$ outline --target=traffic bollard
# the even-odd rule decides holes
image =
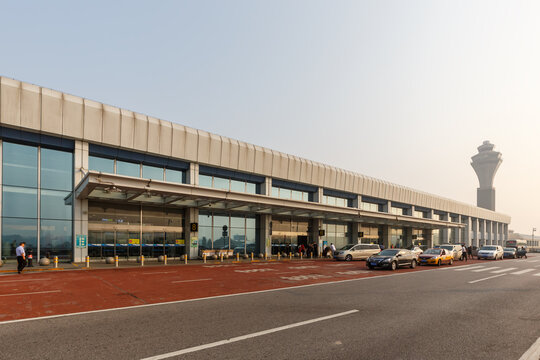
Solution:
[[[186,253],[184,256],[184,264],[188,264],[188,257]]]
[[[289,255],[289,260],[292,260],[292,252],[290,252]]]
[[[144,266],[144,255],[141,255],[141,266]]]
[[[118,269],[119,263],[119,259],[117,255],[114,257],[115,263],[115,267],[117,267]]]
[[[251,252],[251,261],[253,262],[254,259],[253,252]]]
[[[164,255],[164,265],[167,265],[167,255]]]
[[[310,254],[310,258],[312,261],[313,257],[313,253]]]
[[[203,254],[203,263],[206,264],[206,254]]]
[[[54,268],[58,268],[58,258],[56,255],[54,258]]]
[[[223,262],[223,253],[220,253],[220,262]]]
[[[300,257],[301,261],[303,258],[303,254],[304,253],[300,252]]]
[[[86,267],[87,268],[91,267],[90,266],[90,258],[91,257],[87,256],[85,257]]]
[[[277,255],[277,259],[279,262],[280,258],[280,252],[278,252]]]
[[[237,253],[236,256],[236,261],[239,262],[239,253]]]

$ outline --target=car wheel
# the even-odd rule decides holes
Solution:
[[[441,260],[438,260],[437,262],[437,266],[439,266],[440,268],[441,264]]]
[[[412,269],[416,268],[417,263],[416,260],[413,259],[411,263],[410,268]]]
[[[368,269],[372,270],[373,268],[373,266],[372,266],[368,264],[368,266],[367,264]]]
[[[397,262],[395,261],[394,260],[391,264],[390,270],[391,269],[393,271],[395,271],[397,268]]]
[[[450,265],[454,264],[453,263],[453,259],[450,259],[449,264]]]
[[[346,256],[345,259],[347,261],[351,261],[352,260],[352,256],[350,254]]]

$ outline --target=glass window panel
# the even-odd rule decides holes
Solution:
[[[212,176],[204,175],[199,174],[199,186],[210,187],[212,187]]]
[[[59,219],[70,220],[72,217],[71,205],[66,205],[64,199],[66,197],[71,193],[69,192],[58,191],[52,190],[41,190],[41,218],[50,219]]]
[[[246,193],[255,194],[257,193],[257,186],[256,184],[247,182],[246,185]]]
[[[204,226],[199,226],[199,230],[198,234],[199,238],[199,249],[212,249],[212,227]]]
[[[122,161],[117,160],[116,165],[116,174],[134,177],[140,177],[140,164]]]
[[[296,190],[292,190],[292,199],[295,200],[302,200],[302,194],[301,192]]]
[[[10,217],[37,218],[37,189],[9,186],[3,186],[2,216]]]
[[[3,183],[7,185],[11,185],[31,187],[37,187],[38,176],[37,165],[37,160],[38,156],[37,147],[4,142],[3,145]]]
[[[291,199],[291,190],[282,188],[280,188],[280,192],[279,197],[282,198],[287,199]]]
[[[245,226],[245,218],[243,217],[239,217],[231,216],[231,227],[240,228],[244,228]]]
[[[254,228],[247,228],[245,238],[246,236],[246,253],[250,254],[248,253],[256,252],[256,229]]]
[[[230,247],[232,250],[233,248],[235,253],[244,253],[245,233],[245,232],[244,228],[232,228],[230,232]]]
[[[148,179],[163,181],[163,173],[164,169],[159,167],[151,166],[147,165],[143,165],[142,167],[143,171],[143,178]]]
[[[246,184],[244,181],[232,180],[231,181],[231,191],[241,192],[245,192],[246,188]]]
[[[214,188],[226,190],[229,190],[229,179],[222,178],[214,176]]]
[[[73,157],[72,153],[68,152],[42,148],[41,151],[41,188],[50,189],[71,191],[73,186]]]
[[[107,173],[114,173],[114,160],[110,159],[93,156],[89,156],[89,169],[93,171],[97,171]]]
[[[222,227],[218,227],[214,226],[213,229],[213,236],[214,240],[213,247],[215,249],[228,249],[229,247],[229,229],[227,232],[227,236],[223,236],[223,231]]]
[[[229,226],[229,216],[215,215],[214,216],[214,227],[219,227],[220,229],[224,226],[230,227]]]
[[[183,172],[178,170],[166,169],[166,181],[171,182],[179,183],[183,183]]]
[[[33,254],[37,256],[37,219],[6,218],[2,218],[2,257],[11,258],[16,258],[15,248],[22,242],[26,242],[26,251],[33,250]]]
[[[256,219],[254,218],[247,217],[246,220],[246,227],[248,228],[255,229],[256,227]]]
[[[47,220],[41,220],[40,247],[40,255],[48,257],[57,256],[66,259],[71,258],[72,252],[72,225],[71,221]]]
[[[279,188],[277,187],[272,187],[272,196],[275,197],[279,197]]]
[[[199,216],[199,225],[202,226],[212,226],[212,218],[211,214],[200,213]]]

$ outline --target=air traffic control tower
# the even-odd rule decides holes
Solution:
[[[478,154],[473,156],[471,164],[478,177],[480,186],[477,190],[477,206],[494,211],[495,211],[495,189],[493,186],[494,177],[497,170],[502,162],[502,154],[493,150],[494,146],[488,141],[484,141],[482,145],[478,147]]]

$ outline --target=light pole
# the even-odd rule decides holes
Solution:
[[[532,232],[532,237],[531,246],[535,246],[534,239],[534,233],[536,230],[537,229],[533,227]]]

